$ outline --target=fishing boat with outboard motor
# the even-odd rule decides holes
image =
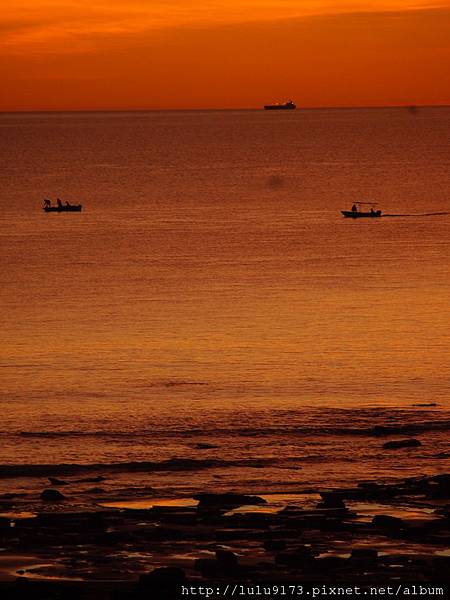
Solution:
[[[377,204],[370,202],[355,202],[350,210],[344,211],[346,210],[341,211],[342,215],[347,218],[378,218],[382,216],[382,211],[376,208]],[[370,206],[370,210],[366,209]]]

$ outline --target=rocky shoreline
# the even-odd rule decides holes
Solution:
[[[37,511],[27,514],[22,498],[5,495],[0,499],[0,579],[12,595],[19,589],[45,590],[45,598],[51,598],[61,590],[69,597],[68,589],[78,589],[77,595],[93,593],[96,598],[128,598],[139,597],[147,588],[165,581],[188,581],[196,583],[211,581],[379,582],[400,581],[431,582],[443,579],[450,566],[450,474],[440,474],[430,477],[417,477],[390,483],[362,482],[353,488],[328,490],[301,490],[297,493],[250,495],[238,493],[201,493],[189,498],[153,499],[116,502],[99,501],[93,487],[93,500],[81,505],[69,497],[70,482],[51,478],[49,487],[42,492]]]

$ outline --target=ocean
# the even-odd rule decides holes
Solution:
[[[5,113],[0,115],[1,212],[1,353],[0,492],[41,490],[47,476],[80,472],[107,475],[102,487],[114,495],[152,488],[162,494],[190,494],[198,490],[281,491],[354,485],[358,482],[441,473],[449,470],[450,388],[449,300],[450,296],[450,108],[384,108],[265,112],[261,110],[80,113]],[[378,202],[386,218],[345,220],[339,212],[357,201]],[[84,204],[81,214],[45,214],[41,209],[44,198]],[[422,446],[391,451],[383,448],[385,440],[416,437]]]

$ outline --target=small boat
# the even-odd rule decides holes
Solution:
[[[58,198],[56,207],[52,205],[50,200],[45,199],[43,209],[45,213],[54,212],[58,213],[63,212],[81,212],[82,208],[82,204],[76,205],[72,205],[67,202],[64,205]]]
[[[291,100],[284,103],[279,103],[268,105],[264,105],[264,109],[267,110],[285,110],[294,109],[296,108],[296,104]]]
[[[361,218],[378,218],[382,216],[382,211],[375,208],[377,206],[376,203],[364,202],[357,202],[353,204],[353,205],[351,210],[344,211],[346,210],[341,211],[342,215],[347,218],[354,218],[352,219]],[[360,208],[365,206],[366,207],[370,207],[370,211],[365,210]]]

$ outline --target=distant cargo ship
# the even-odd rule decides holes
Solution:
[[[292,101],[291,100],[284,103],[278,103],[269,105],[265,105],[264,108],[266,110],[285,110],[294,109],[296,108],[296,104]]]

